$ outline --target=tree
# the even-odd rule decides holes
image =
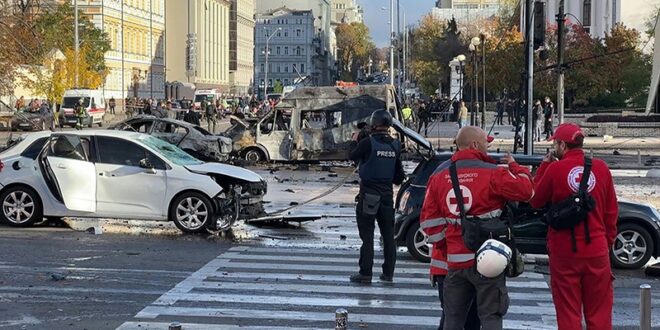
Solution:
[[[655,28],[657,23],[660,12],[660,5],[656,5],[654,9],[655,10],[649,11],[651,12],[645,21],[645,27],[646,31],[645,31],[649,38],[650,38],[654,37],[655,32]]]
[[[349,80],[353,80],[357,77],[358,69],[368,62],[368,56],[375,46],[371,40],[368,27],[362,23],[354,22],[350,24],[345,23],[338,26],[335,31],[337,41],[337,45],[342,71],[347,74],[341,77]]]
[[[282,93],[283,91],[283,86],[280,80],[278,78],[275,83],[273,87],[274,94],[275,93]]]
[[[36,94],[45,95],[51,102],[58,103],[62,98],[65,90],[70,89],[75,87],[75,78],[76,64],[78,69],[79,82],[79,86],[84,86],[91,89],[95,89],[101,86],[105,78],[105,71],[97,71],[88,61],[90,49],[87,45],[83,45],[80,49],[78,61],[76,62],[75,50],[68,49],[64,52],[65,58],[64,60],[45,61],[44,66],[31,66],[28,71],[29,74],[20,77],[26,87],[32,89]]]
[[[410,38],[412,53],[410,65],[410,69],[412,76],[417,82],[422,91],[429,95],[433,94],[443,79],[443,75],[446,71],[449,61],[443,65],[441,62],[441,57],[438,52],[439,44],[444,36],[446,25],[429,14],[422,17],[418,27],[412,30]]]

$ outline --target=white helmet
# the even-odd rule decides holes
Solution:
[[[483,276],[489,278],[494,278],[502,274],[505,270],[512,257],[512,250],[505,244],[494,239],[489,239],[478,249],[476,263],[477,271]]]

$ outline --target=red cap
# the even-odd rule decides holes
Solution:
[[[575,143],[578,136],[584,137],[584,134],[581,129],[577,124],[571,123],[565,123],[558,126],[554,133],[549,140],[562,141],[568,143]]]
[[[493,142],[495,138],[492,136],[487,136],[487,142],[489,143]]]

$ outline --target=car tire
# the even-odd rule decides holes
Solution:
[[[615,268],[626,269],[638,269],[644,266],[649,261],[653,254],[654,248],[654,243],[652,238],[648,231],[643,227],[637,224],[631,223],[624,223],[618,226],[618,231],[612,248],[610,251],[610,256],[612,264]]]
[[[257,163],[263,161],[265,161],[266,157],[262,151],[256,148],[251,148],[247,150],[246,150],[243,155],[243,159],[250,162]]]
[[[185,192],[174,199],[170,206],[170,218],[181,231],[185,233],[196,233],[204,231],[214,215],[213,212],[213,206],[209,198],[200,193],[194,192]]]
[[[26,186],[16,186],[6,189],[0,196],[0,203],[2,203],[2,210],[0,213],[0,220],[8,225],[18,227],[25,227],[30,226],[37,222],[41,221],[43,217],[43,211],[40,198],[34,190]]]
[[[426,236],[420,227],[420,224],[418,220],[413,220],[413,223],[409,227],[406,234],[406,245],[411,256],[417,260],[426,263],[430,262],[431,258],[431,248],[427,245],[426,240]]]

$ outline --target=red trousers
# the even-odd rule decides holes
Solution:
[[[587,329],[602,330],[612,329],[613,285],[613,276],[611,270],[609,255],[585,258],[551,256],[549,261],[550,265],[551,283],[552,296],[556,311],[559,330],[582,330],[582,316],[584,311]]]

